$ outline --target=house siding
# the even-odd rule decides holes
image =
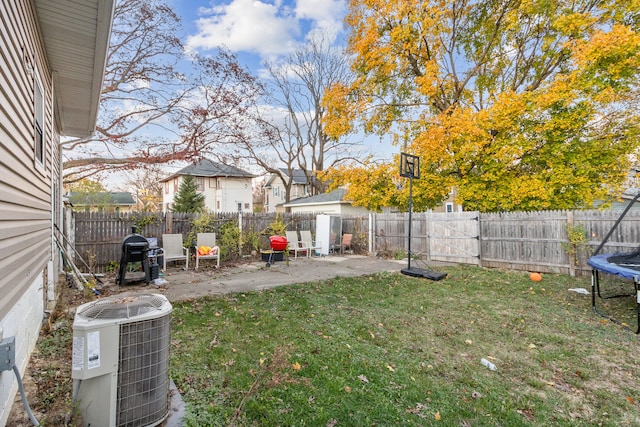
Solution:
[[[253,206],[252,179],[241,177],[204,177],[203,186],[203,190],[199,192],[205,196],[204,203],[205,209],[215,212],[237,212],[237,203],[242,203],[242,212],[253,212]],[[174,189],[173,180],[165,182],[165,190],[163,190],[163,212],[170,211],[183,180],[183,176],[179,176],[177,189]],[[216,180],[215,187],[210,184],[211,180]],[[168,192],[165,191],[168,182]],[[244,206],[248,203],[248,207]]]
[[[0,324],[4,337],[16,336],[16,365],[23,372],[38,336],[52,265],[52,184],[58,182],[59,169],[51,164],[59,162],[60,156],[57,148],[59,139],[55,130],[52,108],[53,97],[51,71],[47,64],[32,2],[28,1],[0,0],[0,97]],[[44,160],[42,164],[35,161],[34,88],[39,80],[44,96]],[[17,388],[12,372],[0,373],[0,407],[4,407]],[[9,411],[0,411],[0,425],[4,425]]]

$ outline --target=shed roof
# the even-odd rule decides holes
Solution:
[[[129,192],[100,192],[92,193],[70,192],[70,199],[73,205],[77,206],[96,205],[127,206],[135,205],[135,201],[132,194]]]
[[[328,204],[333,203],[350,203],[344,200],[345,190],[341,188],[330,192],[308,197],[299,198],[283,204],[282,206],[286,207],[308,205]]]

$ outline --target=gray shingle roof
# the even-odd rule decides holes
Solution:
[[[296,199],[284,204],[284,206],[311,205],[316,204],[327,203],[346,202],[342,199],[344,199],[345,189],[338,189],[333,191],[313,196],[300,198]]]
[[[305,185],[309,184],[309,180],[308,180],[304,170],[302,169],[294,169],[292,172],[293,179],[291,184],[298,185]],[[276,178],[279,178],[279,174],[271,173],[268,178],[263,187],[269,187],[273,182]],[[284,168],[278,168],[284,175],[288,177],[289,173],[288,169]]]
[[[131,193],[127,192],[107,192],[87,193],[70,192],[70,201],[75,205],[81,206],[86,205],[134,205],[135,201]]]
[[[254,178],[255,175],[236,167],[222,164],[214,162],[208,159],[204,159],[195,164],[189,165],[181,169],[170,177],[166,178],[161,181],[166,181],[176,176],[187,175],[206,177],[235,177]]]

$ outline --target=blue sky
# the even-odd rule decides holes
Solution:
[[[274,63],[289,52],[299,43],[303,43],[316,31],[320,31],[324,34],[335,34],[335,44],[343,44],[346,36],[343,27],[343,20],[347,11],[347,0],[166,0],[182,18],[183,43],[188,51],[201,54],[214,53],[217,47],[223,46],[237,55],[241,64],[247,67],[257,76],[265,76],[262,64],[266,61]],[[362,135],[353,135],[348,139],[364,141],[366,154],[370,154],[377,158],[389,158],[400,149],[387,142],[381,142],[379,137],[366,137]],[[164,168],[173,173],[182,166],[171,165]]]
[[[346,0],[193,0],[187,1],[169,0],[182,18],[186,38],[184,42],[187,50],[202,53],[215,50],[221,44],[238,55],[241,62],[249,67],[255,72],[259,71],[260,63],[266,60],[272,60],[288,52],[297,43],[302,43],[311,31],[327,31],[340,37],[346,12]]]
[[[167,0],[182,18],[184,37],[183,42],[187,50],[202,54],[213,53],[217,47],[224,46],[237,55],[241,64],[248,67],[256,76],[265,76],[262,65],[265,61],[274,62],[292,50],[296,44],[303,43],[317,31],[336,36],[333,44],[344,44],[347,37],[342,23],[347,12],[347,0]],[[349,138],[364,140],[370,155],[388,158],[400,149],[387,142],[380,142],[380,137],[366,137],[358,135]]]

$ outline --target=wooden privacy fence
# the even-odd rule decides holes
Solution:
[[[585,262],[620,216],[622,210],[586,210],[582,211],[554,211],[495,213],[487,214],[475,212],[445,213],[413,213],[411,228],[411,251],[413,256],[429,261],[441,261],[526,271],[551,272],[582,275],[591,271]],[[75,244],[77,250],[92,267],[94,272],[104,272],[120,260],[122,239],[131,232],[131,227],[136,223],[141,225],[139,232],[147,237],[160,237],[164,233],[181,233],[185,237],[189,234],[194,214],[162,214],[74,213],[75,233],[70,238]],[[372,214],[365,216],[342,216],[342,233],[354,233],[353,244],[357,253],[399,258],[406,256],[408,248],[408,214]],[[605,246],[603,252],[627,251],[640,245],[640,210],[631,210],[620,224]],[[240,225],[242,232],[261,235],[261,247],[268,250],[268,235],[265,231],[276,218],[275,214],[250,214],[226,213],[215,215],[220,222],[233,221]],[[310,230],[315,233],[316,214],[287,214],[279,214],[288,230]],[[570,230],[577,231],[572,242],[567,235]],[[582,239],[574,238],[582,233]],[[84,264],[77,261],[79,268]]]

